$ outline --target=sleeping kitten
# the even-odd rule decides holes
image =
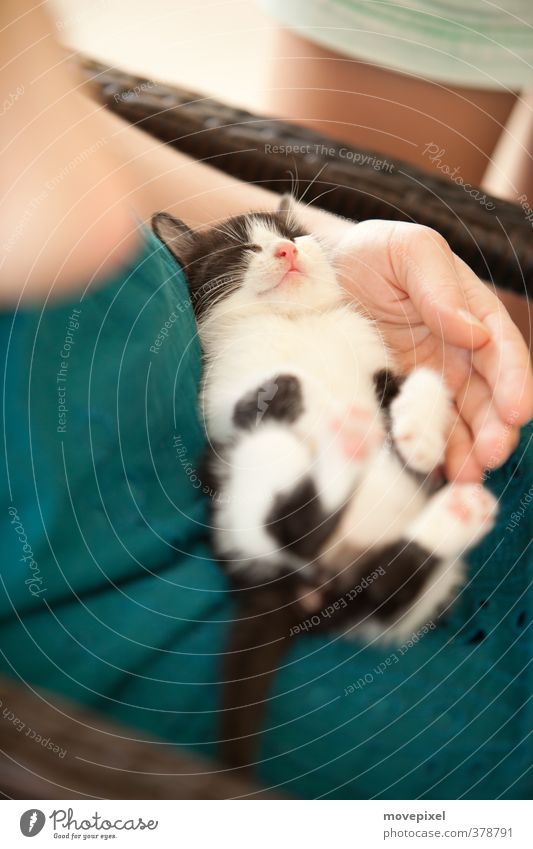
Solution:
[[[153,217],[153,230],[186,271],[205,361],[200,401],[210,445],[205,482],[217,493],[212,514],[214,544],[217,555],[229,573],[239,604],[226,657],[221,709],[221,754],[228,764],[242,768],[252,765],[271,679],[299,623],[316,614],[321,626],[369,636],[404,638],[444,606],[464,578],[460,555],[492,527],[495,499],[479,485],[437,483],[435,471],[442,464],[450,422],[450,396],[438,373],[424,367],[402,378],[374,325],[338,285],[334,254],[299,225],[289,200],[284,199],[277,214],[253,213],[233,218],[214,228],[193,232],[182,222],[163,212]]]
[[[418,367],[402,380],[373,323],[355,308],[338,283],[333,260],[319,240],[301,229],[286,199],[277,214],[254,213],[233,218],[214,229],[195,232],[165,213],[154,216],[154,231],[183,266],[188,278],[205,360],[200,402],[211,447],[210,471],[219,497],[213,506],[214,546],[237,586],[264,586],[288,576],[305,608],[320,607],[360,582],[380,564],[385,574],[371,583],[339,618],[369,635],[385,632],[404,637],[434,613],[463,579],[460,555],[490,529],[495,506],[492,496],[480,486],[450,483],[435,493],[429,474],[442,463],[450,422],[450,397],[438,373]]]

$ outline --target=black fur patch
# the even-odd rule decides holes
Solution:
[[[397,375],[389,369],[382,369],[374,374],[373,378],[377,399],[382,409],[387,413],[392,402],[398,394],[405,378]]]
[[[265,522],[266,529],[285,548],[303,558],[312,560],[317,557],[322,546],[334,529],[341,515],[341,511],[331,514],[327,513],[322,506],[314,481],[310,477],[306,477],[288,494],[277,496]]]
[[[238,289],[242,282],[247,256],[251,256],[260,248],[249,241],[250,223],[261,222],[273,229],[283,238],[292,240],[307,233],[297,225],[288,222],[282,213],[251,213],[230,218],[215,227],[202,231],[191,231],[179,259],[188,281],[193,307],[197,318],[202,318],[211,305]],[[170,243],[168,247],[172,251]]]
[[[386,622],[410,606],[416,599],[438,565],[439,559],[415,542],[407,542],[403,540],[386,546],[376,557],[385,572],[366,589],[367,602],[375,608],[375,614],[377,618]]]
[[[235,406],[233,417],[233,421],[236,426],[243,428],[255,427],[262,422],[272,420],[283,421],[289,423],[295,422],[303,412],[303,399],[301,385],[299,379],[289,374],[281,374],[273,377],[254,390],[246,394]]]
[[[371,616],[384,624],[391,622],[403,611],[409,609],[424,588],[440,561],[437,557],[413,541],[399,540],[379,549],[370,552],[357,562],[355,572],[350,582],[352,587],[360,586],[364,578],[370,582],[349,602],[347,608],[341,608],[337,615],[327,624],[334,627],[355,623],[359,619]],[[333,599],[340,596],[333,580],[327,594]],[[370,581],[370,577],[379,570],[383,570],[384,574],[379,574]],[[343,576],[343,588],[346,589],[346,571]]]

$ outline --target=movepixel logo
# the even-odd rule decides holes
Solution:
[[[46,819],[45,815],[41,810],[35,809],[30,809],[23,813],[20,819],[20,829],[23,835],[27,837],[32,837],[40,833],[44,826]]]

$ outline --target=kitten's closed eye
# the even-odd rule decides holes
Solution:
[[[243,247],[244,249],[252,251],[257,253],[262,251],[263,249],[260,245],[254,244],[244,244]]]

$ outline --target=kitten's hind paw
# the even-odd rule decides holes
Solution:
[[[385,435],[380,416],[373,410],[367,407],[352,405],[342,417],[338,417],[332,420],[330,426],[331,435],[338,451],[343,455],[345,460],[351,461],[357,464],[365,462],[374,451],[383,444]]]
[[[474,545],[493,528],[497,507],[497,502],[493,495],[479,484],[449,484],[434,495],[420,516],[412,525],[410,535],[412,539],[422,545],[429,551],[443,557],[456,557]]]
[[[369,407],[351,406],[343,414],[332,418],[318,442],[318,449],[314,472],[315,481],[323,499],[331,508],[338,508],[352,492],[367,464],[384,443],[385,433],[379,412]]]

